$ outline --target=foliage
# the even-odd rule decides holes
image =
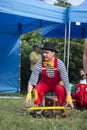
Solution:
[[[71,82],[73,82],[78,83],[79,79],[80,72],[79,74],[79,72],[82,67],[83,69],[83,65],[82,62],[83,64],[82,58],[83,60],[83,43],[75,42],[72,41],[71,43],[70,52],[70,57],[69,61],[70,59],[69,72],[69,77]]]
[[[22,40],[21,51],[21,92],[25,91],[27,88],[27,84],[29,76],[29,74],[30,68],[29,70],[30,66],[30,64],[29,55],[31,46],[30,48],[29,45],[25,40],[23,42]]]
[[[31,33],[33,32],[25,34],[21,37],[22,42],[21,47],[21,92],[24,92],[22,93],[26,92],[28,82],[30,75],[30,61],[29,54],[30,54],[32,50],[32,46],[35,44],[40,44],[40,39],[39,41],[40,37],[40,31],[34,31],[36,32]]]
[[[58,2],[54,4],[56,5],[64,7],[66,7],[70,5],[72,5],[66,1],[68,0],[57,0]]]
[[[36,30],[36,31],[31,32],[23,35],[22,37],[22,41],[26,40],[26,41],[29,45],[30,46],[31,46],[37,43],[38,44],[40,44],[40,30]]]

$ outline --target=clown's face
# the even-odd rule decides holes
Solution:
[[[48,50],[43,50],[43,56],[45,61],[52,61],[54,59],[55,53],[55,52]]]
[[[84,75],[84,71],[82,69],[80,72],[80,75]]]

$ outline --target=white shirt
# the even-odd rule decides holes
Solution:
[[[57,63],[58,67],[58,70],[60,74],[61,80],[63,81],[65,89],[68,90],[70,90],[70,86],[69,81],[68,74],[66,70],[66,68],[63,62],[59,59],[58,60],[58,65]],[[30,83],[32,85],[36,85],[38,80],[39,74],[42,70],[42,60],[40,60],[40,61],[35,64],[37,65],[35,65],[31,75],[30,79],[28,83]],[[48,70],[47,71],[51,70],[50,71],[51,73],[50,74],[53,78],[54,71],[55,70],[51,68]]]
[[[84,80],[80,80],[80,84],[87,84],[87,82],[85,78]]]

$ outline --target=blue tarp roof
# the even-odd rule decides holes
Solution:
[[[68,14],[67,13],[68,22],[71,22],[70,33],[70,37],[73,38],[86,38],[87,36],[87,0],[83,2],[83,3],[78,6],[71,6],[67,8],[67,12]],[[54,24],[56,25],[52,25],[48,27],[44,27],[42,30],[42,37],[49,37],[64,38],[65,36],[65,24],[60,25],[58,24]],[[67,22],[67,38],[68,36],[68,30],[69,26]]]
[[[56,6],[48,4],[34,0],[0,0],[0,62],[0,92],[13,93],[18,93],[20,88],[20,35],[46,26],[51,25],[55,23],[65,23],[66,21],[66,8]]]
[[[53,22],[61,23],[65,23],[66,21],[66,8],[52,5],[42,2],[34,0],[5,0],[5,2],[2,0],[0,0],[0,16],[2,19],[0,21],[0,32],[6,32],[10,33],[11,32],[15,33],[19,31],[20,25],[21,27],[21,32],[22,34],[39,28],[45,26],[49,26],[47,25],[53,24]]]
[[[85,0],[83,3],[78,6],[71,6],[69,9],[69,21],[74,22],[80,22],[87,23],[87,0]]]

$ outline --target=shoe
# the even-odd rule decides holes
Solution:
[[[69,115],[67,114],[61,116],[64,118],[69,118]]]
[[[33,110],[35,111],[31,111],[28,113],[34,117],[38,116],[39,115],[41,117],[43,117],[43,110]]]
[[[46,115],[46,118],[53,118],[54,114],[53,111],[50,111],[49,114]]]
[[[65,118],[69,118],[69,116],[65,110],[61,110],[62,117]]]

